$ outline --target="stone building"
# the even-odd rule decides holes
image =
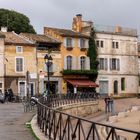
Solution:
[[[87,89],[94,88],[97,86],[95,83],[89,80],[90,74],[94,74],[93,71],[90,71],[90,62],[89,57],[87,57],[88,42],[89,36],[87,35],[85,35],[77,31],[75,31],[68,29],[52,28],[48,27],[44,27],[44,34],[50,36],[55,39],[56,39],[63,43],[61,43],[60,51],[61,59],[61,65],[60,72],[62,75],[62,84],[61,82],[62,88],[61,93],[68,93],[66,92],[74,93],[87,91]]]
[[[122,95],[139,93],[138,92],[138,58],[137,31],[134,29],[124,28],[119,26],[115,27],[109,27],[93,25],[94,24],[90,21],[83,21],[82,19],[82,15],[78,14],[73,20],[73,26],[72,24],[73,30],[86,34],[89,34],[92,27],[95,29],[96,33],[96,44],[98,48],[99,71],[97,82],[99,84],[99,88],[97,90],[99,93],[104,94]]]
[[[46,64],[44,60],[45,55],[51,55],[52,59],[51,66],[50,64],[49,71],[50,89],[51,93],[60,93],[61,91],[61,84],[62,74],[60,73],[61,69],[61,62],[60,45],[62,43],[57,40],[49,37],[45,35],[37,34],[25,33],[21,33],[20,36],[24,37],[24,38],[34,42],[36,45],[36,52],[37,66],[38,84],[38,91],[40,94],[47,90],[48,81],[47,68]]]
[[[0,33],[1,34],[5,36],[4,42],[1,43],[2,47],[4,44],[4,59],[2,63],[4,64],[4,67],[1,67],[1,72],[4,71],[4,83],[3,90],[11,88],[13,91],[15,95],[21,96],[25,96],[28,94],[34,95],[37,90],[36,90],[35,86],[37,83],[37,70],[36,51],[36,47],[34,43],[30,41],[23,38],[14,32],[10,32],[4,31],[2,30]],[[29,80],[29,75],[35,75],[33,76],[32,76]]]

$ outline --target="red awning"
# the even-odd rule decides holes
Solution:
[[[83,80],[80,79],[76,80],[67,80],[67,82],[68,82],[74,86],[79,87],[98,87],[98,84],[97,84],[92,81],[88,80]]]

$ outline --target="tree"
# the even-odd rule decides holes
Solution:
[[[36,33],[33,27],[30,23],[30,21],[28,17],[23,14],[20,13],[12,10],[2,9],[0,9],[0,24],[1,28],[3,26],[8,28],[8,31],[15,31],[17,33],[25,32],[28,33]]]
[[[92,27],[91,29],[89,41],[89,48],[88,49],[87,56],[89,56],[90,60],[90,66],[91,70],[95,70],[97,74],[97,75],[93,75],[93,76],[89,78],[94,81],[95,81],[98,75],[98,66],[99,63],[97,59],[98,55],[98,52],[95,40],[96,35],[94,30]]]

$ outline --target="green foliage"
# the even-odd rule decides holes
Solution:
[[[3,26],[8,27],[8,31],[15,31],[17,33],[25,32],[28,33],[36,33],[32,25],[30,25],[30,21],[28,17],[23,14],[17,12],[12,10],[2,9],[0,9],[0,24],[1,28]]]
[[[89,40],[89,46],[87,54],[88,57],[89,55],[90,61],[90,66],[91,70],[95,70],[97,74],[96,76],[89,77],[94,81],[96,80],[98,74],[97,70],[98,72],[98,65],[99,63],[97,59],[98,53],[98,51],[96,45],[95,39],[96,35],[94,30],[92,27]]]
[[[80,75],[91,75],[89,76],[93,75],[97,75],[97,71],[93,70],[63,70],[63,72],[62,73],[66,75],[72,74],[75,75],[79,74]]]

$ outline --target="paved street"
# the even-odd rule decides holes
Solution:
[[[25,113],[24,113],[23,109],[23,105],[20,103],[10,103],[6,104],[0,104],[0,140],[34,140],[34,139],[31,134],[28,128],[26,128],[25,123],[31,120],[32,117],[34,113],[33,112]]]

